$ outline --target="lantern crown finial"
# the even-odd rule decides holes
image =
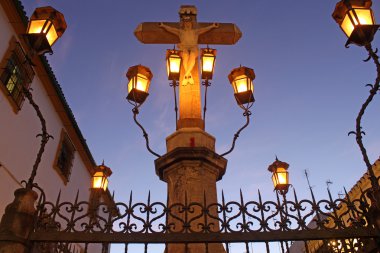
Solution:
[[[289,167],[289,164],[285,162],[278,160],[278,157],[276,156],[275,160],[270,166],[269,164],[268,171],[273,172],[274,172],[278,169],[276,168],[284,168],[286,171]]]
[[[45,20],[49,20],[53,22],[54,27],[56,27],[56,30],[58,37],[61,37],[67,27],[67,25],[63,14],[52,7],[50,6],[44,6],[46,7],[42,7],[36,8],[31,17],[31,21],[32,19]]]
[[[341,0],[341,1],[337,3],[334,11],[332,15],[332,16],[336,22],[340,25],[343,21],[346,14],[349,9],[357,7],[358,8],[371,8],[372,4],[372,0]]]

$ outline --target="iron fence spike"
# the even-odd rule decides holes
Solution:
[[[79,189],[78,187],[77,191],[74,203],[77,204],[78,203],[79,195]]]
[[[241,204],[244,205],[244,200],[241,188],[240,189],[240,196]]]
[[[60,201],[61,195],[61,190],[60,188],[56,201],[56,206],[58,206]]]
[[[348,193],[345,187],[343,187],[344,189],[345,195],[349,196],[348,195]]]

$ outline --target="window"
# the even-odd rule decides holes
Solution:
[[[24,100],[24,96],[22,91],[23,87],[29,88],[34,76],[34,72],[32,68],[31,64],[23,50],[18,42],[11,42],[11,46],[2,66],[2,70],[0,76],[0,80],[2,84],[2,90],[7,94],[10,99],[11,104],[15,107],[16,111],[20,110]]]
[[[63,179],[65,183],[69,182],[74,156],[75,149],[72,143],[67,134],[63,131],[62,131],[60,143],[58,147],[58,150],[55,161],[54,166],[59,173]]]

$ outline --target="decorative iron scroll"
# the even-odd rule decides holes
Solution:
[[[73,203],[60,200],[60,194],[54,203],[48,201],[42,196],[37,207],[37,216],[35,227],[35,233],[46,231],[57,232],[80,232],[110,234],[118,233],[129,234],[172,233],[232,233],[267,232],[282,231],[286,232],[303,231],[323,231],[330,232],[338,230],[366,229],[374,231],[370,221],[370,204],[366,197],[367,191],[362,192],[359,199],[351,199],[347,193],[343,199],[333,199],[328,189],[328,199],[316,201],[313,192],[311,191],[312,200],[299,200],[295,191],[289,195],[293,195],[291,199],[283,199],[281,195],[276,194],[276,201],[263,201],[259,190],[257,201],[245,201],[241,192],[240,200],[227,202],[222,192],[222,203],[206,204],[207,200],[202,203],[189,202],[186,196],[184,203],[178,203],[168,206],[161,202],[152,202],[149,195],[146,203],[134,203],[131,192],[128,203],[117,203],[112,206],[102,203],[95,204],[78,200],[78,195]]]

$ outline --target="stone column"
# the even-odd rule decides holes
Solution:
[[[156,172],[159,177],[168,184],[168,206],[178,203],[182,204],[195,202],[208,205],[212,203],[217,203],[217,197],[216,182],[221,179],[226,170],[227,160],[214,152],[215,148],[215,139],[210,135],[199,128],[185,128],[177,131],[167,138],[167,153],[163,156],[155,161]],[[184,244],[170,244],[168,247],[168,253],[206,253],[205,244],[188,244],[187,252]],[[221,243],[215,243],[208,246],[208,252],[213,253],[226,253]],[[191,222],[190,227],[192,230],[199,231],[198,223],[204,223],[204,215]],[[187,221],[198,215],[202,214],[200,206],[194,205],[194,213],[187,212]],[[168,224],[172,223],[176,226],[175,232],[183,228],[183,223],[172,217],[168,217]],[[214,224],[210,228],[211,232],[219,229],[219,223],[214,219],[207,217],[207,224]],[[179,211],[178,207],[171,210],[172,214],[186,221],[185,213]],[[217,216],[216,207],[209,211],[212,215]]]
[[[204,129],[204,122],[202,118],[201,111],[201,86],[199,76],[199,70],[198,57],[191,73],[193,78],[194,83],[189,83],[184,77],[185,70],[183,66],[181,66],[179,88],[179,119],[177,125],[178,129],[187,128],[199,128]]]
[[[15,198],[13,202],[7,206],[4,214],[1,220],[0,227],[0,236],[3,238],[9,238],[6,240],[0,240],[0,253],[23,253],[28,252],[26,241],[30,233],[33,229],[34,221],[34,215],[36,211],[35,206],[34,206],[38,196],[37,193],[32,190],[22,188],[16,190],[14,194]]]

